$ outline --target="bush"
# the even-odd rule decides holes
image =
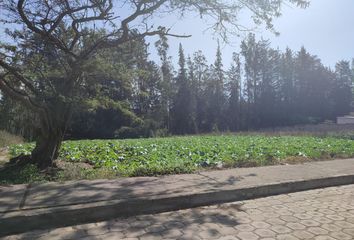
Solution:
[[[144,120],[146,121],[141,121],[130,127],[126,126],[121,127],[119,130],[115,131],[115,136],[116,138],[125,139],[144,138],[159,137],[163,137],[168,136],[168,130],[159,128],[159,124],[156,121],[152,120]]]
[[[124,126],[125,127],[121,127],[119,130],[115,131],[115,137],[118,138],[123,138],[121,139],[130,138],[137,138],[141,137],[141,130],[137,128],[130,127]]]

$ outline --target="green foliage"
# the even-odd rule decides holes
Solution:
[[[179,69],[178,74],[176,78],[176,82],[175,86],[177,91],[173,99],[173,105],[171,113],[173,121],[172,122],[172,132],[176,134],[190,134],[195,132],[193,121],[194,121],[193,116],[193,102],[194,104],[193,96],[190,89],[191,87],[191,83],[187,76],[186,61],[184,55],[184,51],[181,44],[179,46]]]
[[[46,176],[42,174],[36,166],[31,164],[27,164],[27,165],[17,167],[13,167],[2,169],[0,172],[0,184],[21,184],[26,183],[43,182],[47,181]]]
[[[119,176],[143,176],[182,173],[190,173],[205,168],[244,166],[260,166],[286,162],[290,159],[309,160],[314,160],[331,158],[354,157],[354,140],[331,137],[315,137],[301,136],[297,137],[291,136],[242,136],[228,135],[226,136],[195,136],[146,139],[112,140],[96,140],[68,141],[64,142],[60,154],[61,159],[71,162],[87,162],[98,168],[106,168],[114,170]],[[13,156],[30,152],[34,144],[13,145],[10,149]]]
[[[124,126],[132,126],[136,127],[143,124],[143,121],[136,116],[135,114],[128,110],[128,108],[125,104],[120,102],[116,102],[111,99],[101,97],[103,98],[98,98],[85,102],[74,114],[71,125],[69,130],[69,134],[75,138],[115,138],[115,132],[119,129]]]

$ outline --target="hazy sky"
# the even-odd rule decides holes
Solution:
[[[303,9],[285,6],[282,12],[282,16],[274,22],[276,30],[280,32],[280,36],[277,36],[264,30],[260,29],[256,34],[259,38],[270,39],[272,47],[277,48],[278,47],[282,50],[288,46],[294,50],[298,50],[303,44],[309,52],[319,57],[326,66],[333,66],[339,60],[343,59],[348,60],[354,58],[354,0],[311,0],[311,4],[309,8]],[[202,50],[207,57],[210,63],[214,60],[217,39],[209,32],[203,32],[208,26],[197,17],[189,18],[179,22],[175,17],[170,17],[163,20],[168,25],[173,25],[174,32],[181,33],[192,34],[192,38],[182,39],[170,38],[170,55],[174,56],[174,62],[177,61],[176,56],[178,49],[178,45],[181,41],[185,50],[186,55],[191,54],[197,50]],[[229,64],[233,51],[238,51],[241,38],[233,38],[234,46],[222,45],[222,51],[225,65]],[[151,57],[156,60],[157,57],[152,44],[151,49]],[[249,19],[244,19],[241,21],[249,21]],[[148,41],[153,42],[155,38]]]
[[[292,49],[298,51],[303,44],[309,52],[319,57],[325,65],[333,67],[338,60],[351,60],[354,56],[354,0],[311,0],[310,8],[302,9],[288,6],[284,6],[281,17],[275,20],[275,29],[280,32],[280,36],[276,36],[269,32],[260,28],[256,33],[258,38],[270,39],[271,46],[283,50],[288,46]],[[208,25],[196,15],[183,20],[180,20],[173,16],[161,19],[154,24],[157,25],[162,25],[173,28],[173,33],[186,34],[192,34],[192,37],[186,39],[174,38],[169,38],[170,49],[169,53],[177,63],[178,44],[182,43],[185,50],[185,54],[188,55],[198,50],[202,50],[211,64],[214,61],[217,42],[216,36],[213,36],[210,31],[205,31]],[[242,37],[235,37],[232,39],[232,45],[222,45],[223,59],[226,69],[231,61],[233,51],[239,51],[239,47]],[[158,38],[147,38],[148,42],[152,43],[150,49],[152,59],[159,60],[153,44]],[[242,24],[247,24],[250,19],[246,17],[242,20]]]

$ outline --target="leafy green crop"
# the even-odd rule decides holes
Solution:
[[[203,168],[248,166],[257,166],[275,164],[290,159],[322,159],[350,157],[354,157],[354,141],[349,139],[308,137],[281,136],[277,137],[261,136],[242,136],[229,135],[225,136],[195,136],[125,140],[96,140],[64,141],[60,153],[60,158],[71,162],[87,162],[98,167],[107,167],[112,169],[122,176],[139,176],[181,173],[190,173]],[[10,147],[10,151],[13,156],[21,154],[29,154],[35,144],[21,144]]]

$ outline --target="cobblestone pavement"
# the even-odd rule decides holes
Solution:
[[[60,228],[48,231],[37,231],[9,237],[4,239],[125,239],[157,239],[220,239],[225,240],[282,239],[286,240],[307,239],[314,239],[323,240],[328,239],[347,240],[354,239],[354,185],[343,186],[282,195],[258,199],[219,205],[144,216],[133,217],[126,219],[118,219],[97,223],[80,225],[72,227]]]

